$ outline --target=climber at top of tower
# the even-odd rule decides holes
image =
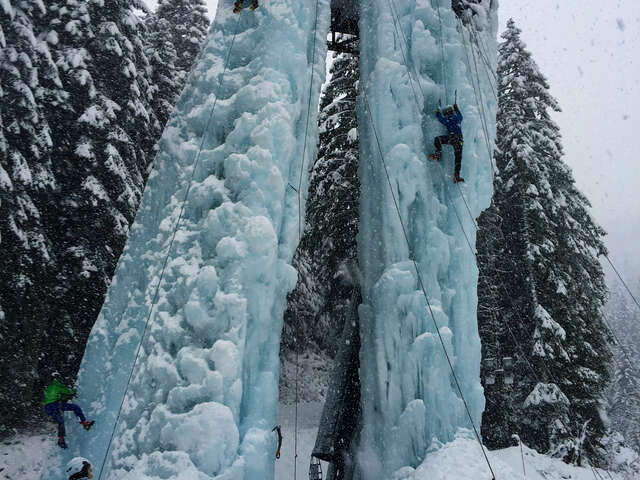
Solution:
[[[472,3],[481,3],[477,0],[451,0],[451,6],[456,15],[462,19],[466,18],[465,17],[465,12],[469,11],[469,17],[475,13],[473,9],[469,4]]]
[[[245,0],[236,0],[234,4],[234,7],[233,12],[237,14],[241,12],[244,7]],[[258,8],[259,4],[258,0],[252,0],[252,1],[249,8],[252,11]]]

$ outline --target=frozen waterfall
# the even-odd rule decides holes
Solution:
[[[59,456],[60,465],[77,454],[90,458],[98,479],[147,318],[149,322],[101,479],[151,479],[272,478],[276,436],[271,432],[277,415],[280,334],[286,294],[295,285],[296,273],[289,264],[298,240],[298,190],[305,193],[308,167],[315,157],[318,98],[325,74],[326,38],[329,25],[329,1],[268,0],[257,11],[233,15],[230,2],[221,2],[207,41],[160,143],[160,149],[125,251],[119,263],[103,309],[93,329],[81,367],[78,402],[84,406],[88,417],[97,419],[90,436],[74,426],[70,430],[70,451]],[[308,112],[310,129],[304,158],[303,145]],[[180,213],[188,186],[189,198]]]
[[[208,39],[160,143],[160,149],[127,244],[100,315],[91,333],[79,377],[79,402],[97,423],[90,434],[70,425],[69,450],[57,455],[51,475],[61,475],[61,465],[78,454],[94,463],[94,479],[261,480],[274,478],[275,425],[278,404],[279,346],[286,295],[295,285],[297,272],[289,265],[298,242],[309,167],[316,157],[318,100],[325,74],[326,40],[330,22],[330,1],[262,0],[259,10],[233,15],[231,2],[221,2]],[[361,418],[353,446],[354,478],[370,480],[409,479],[430,452],[471,426],[445,357],[412,261],[416,262],[436,322],[475,423],[479,427],[484,398],[480,382],[480,346],[476,315],[475,218],[488,206],[492,191],[491,145],[494,137],[496,100],[492,93],[497,0],[470,1],[463,24],[446,0],[360,0],[360,49],[359,118],[361,191],[359,247],[363,303],[359,306],[360,341]],[[445,132],[432,113],[439,104],[451,104],[456,96],[464,117],[463,184],[452,184],[453,154],[447,145],[441,162],[429,162],[434,137]]]
[[[475,12],[468,27],[458,19],[447,0],[376,0],[363,2],[360,21],[361,69],[359,113],[361,198],[359,244],[363,302],[360,308],[361,348],[362,430],[356,452],[357,478],[369,480],[387,479],[401,467],[417,467],[434,443],[451,441],[459,429],[472,427],[442,348],[412,261],[416,262],[432,310],[474,422],[479,429],[484,400],[479,374],[481,350],[477,326],[477,270],[475,262],[475,218],[488,206],[492,192],[492,165],[486,140],[493,143],[496,101],[490,92],[491,73],[483,77],[476,74],[469,47],[471,31],[489,46],[490,59],[495,57],[496,10],[488,1],[473,5]],[[464,147],[461,173],[467,182],[454,185],[452,148],[444,145],[442,162],[429,161],[427,155],[434,151],[433,138],[446,132],[433,115],[438,105],[453,104],[455,94],[463,114]],[[408,246],[395,204],[396,201],[408,240]],[[483,128],[483,114],[490,123]]]

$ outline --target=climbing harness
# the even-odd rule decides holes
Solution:
[[[233,13],[238,14],[244,9],[245,0],[237,0],[234,5]],[[252,11],[256,10],[259,6],[258,0],[252,0],[249,9]]]
[[[199,163],[200,157],[209,129],[210,124],[214,116],[215,109],[218,100],[218,96],[216,96],[211,109],[194,162],[193,169],[185,193],[178,218],[174,227],[172,235],[156,287],[151,306],[145,323],[140,342],[137,347],[133,363],[113,427],[105,454],[101,464],[98,480],[102,479],[105,463],[111,449],[116,430],[118,426],[123,407],[133,375],[136,366],[139,359],[141,348],[145,341],[147,331],[152,319],[154,310],[159,297],[159,292],[179,226],[182,219],[188,198]],[[223,70],[220,81],[220,86],[223,85],[225,75],[238,31],[240,20],[236,21],[235,29],[226,57]]]

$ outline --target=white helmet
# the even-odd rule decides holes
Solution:
[[[67,463],[66,471],[66,475],[70,478],[72,477],[77,478],[89,478],[87,474],[88,469],[91,465],[88,459],[81,457],[75,457]],[[75,476],[79,474],[85,476]]]

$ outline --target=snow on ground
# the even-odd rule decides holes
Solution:
[[[443,446],[427,456],[426,460],[416,469],[405,467],[393,473],[391,480],[490,480],[490,475],[477,442],[465,433],[452,442]],[[525,473],[523,469],[520,448],[516,447],[487,452],[498,480],[592,480],[596,478],[606,478],[610,480],[624,480],[623,476],[598,469],[595,475],[590,468],[572,466],[540,454],[524,446],[523,450]],[[55,430],[45,433],[19,434],[0,443],[0,480],[38,480],[44,471],[45,463],[52,450],[57,448],[55,444]],[[296,480],[308,480],[309,460],[314,443],[322,408],[322,402],[307,402],[298,404],[298,456]],[[280,459],[276,461],[275,476],[277,480],[293,478],[295,404],[280,404],[278,420],[282,428],[283,440]],[[322,462],[323,474],[327,473],[327,464]]]
[[[307,351],[299,355],[298,362],[298,397],[300,402],[315,402],[324,401],[334,364],[332,360],[328,357],[317,353]],[[290,404],[294,403],[296,398],[295,385],[296,365],[295,356],[292,352],[282,357],[279,388],[279,394],[280,408],[285,404]],[[315,424],[319,424],[319,416]]]
[[[306,402],[298,404],[298,454],[295,480],[307,480],[309,476],[309,465],[321,415],[323,402]],[[277,480],[293,478],[295,453],[295,404],[281,404],[279,406],[278,420],[283,434],[283,440],[280,459],[276,461],[274,478]],[[324,475],[326,475],[328,464],[321,462]]]
[[[424,462],[417,468],[406,467],[394,472],[390,480],[491,480],[491,474],[476,440],[467,432],[462,432],[454,441],[442,446],[432,446],[439,449],[428,455]],[[519,446],[488,452],[488,456],[497,480],[591,480],[605,477],[611,480],[622,480],[623,477],[613,473],[609,474],[599,468],[595,474],[591,468],[568,465],[558,459],[551,458],[523,446],[522,453]]]
[[[39,433],[23,433],[7,439],[0,444],[0,480],[39,480],[44,470],[47,458],[52,449],[57,448],[56,443],[56,433],[55,428],[51,428],[50,431]]]

